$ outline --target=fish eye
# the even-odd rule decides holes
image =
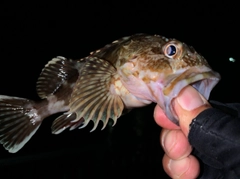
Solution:
[[[170,58],[172,58],[176,55],[177,51],[177,49],[175,45],[174,44],[170,44],[167,46],[166,47],[164,51],[165,55]]]

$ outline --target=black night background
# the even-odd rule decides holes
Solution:
[[[17,2],[0,3],[0,82],[0,94],[39,100],[35,88],[38,77],[42,69],[48,61],[57,56],[63,56],[67,58],[78,59],[86,56],[90,53],[119,38],[137,33],[158,34],[170,38],[175,38],[192,46],[207,59],[212,68],[221,74],[222,79],[212,92],[210,98],[223,102],[240,102],[239,88],[240,76],[240,65],[239,44],[240,40],[239,29],[239,19],[240,15],[237,2],[225,1],[209,2],[199,1],[160,1],[95,1],[80,1],[76,3],[59,2],[55,3]],[[64,132],[58,135],[51,134],[51,124],[58,115],[52,116],[44,120],[38,131],[26,145],[17,154],[10,154],[0,145],[0,178],[104,178],[135,178],[139,177],[148,178],[168,178],[162,167],[162,160],[163,152],[161,148],[159,136],[161,129],[153,120],[153,111],[155,104],[146,107],[133,110],[119,119],[116,125],[112,128],[110,124],[101,132],[101,123],[96,131],[89,133],[93,126],[92,122],[85,129]],[[228,61],[230,57],[234,58],[235,62]]]

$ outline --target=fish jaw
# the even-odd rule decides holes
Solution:
[[[124,103],[127,101],[127,108],[136,107],[136,104],[142,104],[138,106],[145,106],[153,102],[158,104],[163,110],[168,118],[175,124],[179,125],[178,118],[172,106],[173,99],[177,97],[181,90],[188,85],[192,86],[198,91],[208,100],[211,91],[220,79],[220,75],[209,67],[205,66],[195,66],[184,69],[181,69],[173,71],[152,72],[148,71],[143,72],[145,77],[147,74],[147,81],[146,78],[141,78],[141,71],[137,76],[133,74],[134,70],[134,66],[130,64],[125,64],[124,70],[118,70],[122,85],[129,91],[129,94],[132,98],[137,100],[130,100],[129,96],[121,95],[121,97]]]
[[[164,86],[162,79],[158,80],[159,81],[149,83],[149,87],[151,90],[153,94],[154,101],[163,109],[167,117],[174,123],[178,125],[179,125],[178,118],[172,106],[172,102],[174,98],[176,98],[182,89],[189,85],[193,86],[201,95],[208,100],[211,92],[214,87],[218,82],[220,79],[220,75],[216,72],[215,72],[211,69],[205,66],[198,67],[196,66],[197,67],[192,67],[190,68],[178,75],[176,72],[174,79],[172,76],[169,81],[164,81]]]
[[[131,109],[133,108],[145,106],[151,103],[151,101],[139,98],[134,95],[127,90],[120,80],[117,80],[112,83],[110,87],[110,92],[115,95],[118,95],[120,97],[124,104],[124,107],[127,109]]]
[[[136,70],[134,65],[131,63],[125,63],[124,65],[120,67],[117,71],[118,80],[114,80],[112,90],[109,90],[114,94],[116,94],[120,96],[124,104],[125,108],[129,109],[138,107],[142,107],[151,104],[155,100],[151,97],[153,96],[151,91],[147,83],[140,78],[140,77],[133,74]],[[120,85],[116,85],[116,83],[122,84],[120,89],[119,87]]]

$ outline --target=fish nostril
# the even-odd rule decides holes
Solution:
[[[195,58],[197,54],[197,53],[194,49],[193,47],[189,47],[187,51],[187,55],[192,58]]]

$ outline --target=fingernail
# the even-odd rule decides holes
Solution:
[[[180,106],[184,109],[188,111],[190,111],[199,107],[205,104],[206,104],[206,99],[198,92],[192,87],[190,86],[188,86],[180,92],[179,96],[177,97],[177,101]]]

